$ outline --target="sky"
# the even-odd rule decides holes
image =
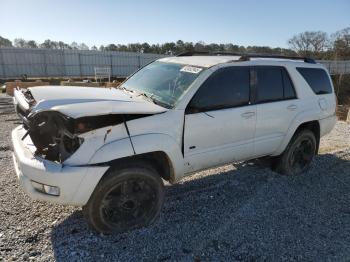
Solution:
[[[230,43],[247,46],[254,45],[277,47],[288,47],[287,40],[296,34],[306,31],[324,31],[330,34],[350,26],[350,0],[250,0],[246,1],[224,0],[133,0],[126,1],[112,0],[51,0],[0,0],[1,19],[0,24],[0,36],[10,39],[19,38],[41,42],[47,39],[57,41],[85,43],[90,47],[118,43],[122,44],[140,42],[156,43],[175,42],[180,39],[184,41],[195,42],[202,41],[206,43]]]

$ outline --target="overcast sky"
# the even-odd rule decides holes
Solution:
[[[1,19],[0,24],[0,36],[11,39],[20,38],[42,42],[46,39],[59,40],[69,43],[75,41],[79,43],[83,42],[90,46],[113,43],[126,43],[137,42],[160,43],[181,40],[194,42],[203,41],[207,43],[231,43],[241,45],[266,45],[274,47],[287,47],[287,40],[295,34],[309,30],[319,30],[331,33],[350,26],[350,0],[344,0],[251,0],[247,1],[219,0],[134,0],[116,1],[66,0],[47,1],[41,0],[0,0]]]

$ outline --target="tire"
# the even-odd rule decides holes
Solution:
[[[274,170],[282,174],[287,175],[297,175],[306,172],[309,168],[313,158],[316,153],[317,148],[317,144],[315,136],[313,132],[307,129],[303,129],[305,130],[301,130],[294,135],[282,155],[278,157],[276,161],[274,166]]]
[[[90,227],[100,233],[108,234],[115,233],[119,233],[149,225],[156,220],[161,210],[164,200],[164,186],[159,174],[153,168],[146,165],[135,166],[135,164],[131,167],[126,167],[119,169],[115,168],[110,170],[103,178],[96,187],[88,202],[83,208],[83,212]]]

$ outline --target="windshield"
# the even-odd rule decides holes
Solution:
[[[199,75],[202,72],[203,68],[172,63],[157,62],[153,62],[140,70],[133,75],[122,84],[121,88],[130,91],[137,93],[151,99],[155,103],[168,108],[172,108],[187,90],[188,88]]]

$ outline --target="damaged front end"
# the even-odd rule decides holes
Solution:
[[[31,110],[36,106],[36,102],[29,89],[25,90],[15,90],[14,104],[17,113],[23,122],[23,126],[26,130],[26,132],[22,139],[29,135],[36,148],[35,154],[45,159],[61,163],[64,161],[76,151],[82,143],[83,139],[78,137],[78,135],[75,130],[75,120],[55,111],[46,111],[36,112]]]
[[[75,123],[74,119],[69,118],[58,112],[52,111],[45,111],[29,115],[26,122],[24,122],[24,126],[27,131],[23,139],[28,135],[29,135],[36,148],[36,154],[48,160],[55,161],[62,163],[74,153],[80,146],[83,142],[83,139],[79,137],[75,129]]]
[[[14,102],[16,111],[22,120],[26,132],[22,139],[29,135],[36,149],[35,154],[45,159],[56,162],[62,163],[77,151],[84,141],[80,135],[87,132],[109,126],[114,126],[130,120],[135,119],[149,115],[150,114],[110,114],[91,116],[87,116],[76,118],[68,116],[53,109],[55,108],[37,111],[36,108],[37,102],[34,98],[30,90],[15,90],[15,95]]]

